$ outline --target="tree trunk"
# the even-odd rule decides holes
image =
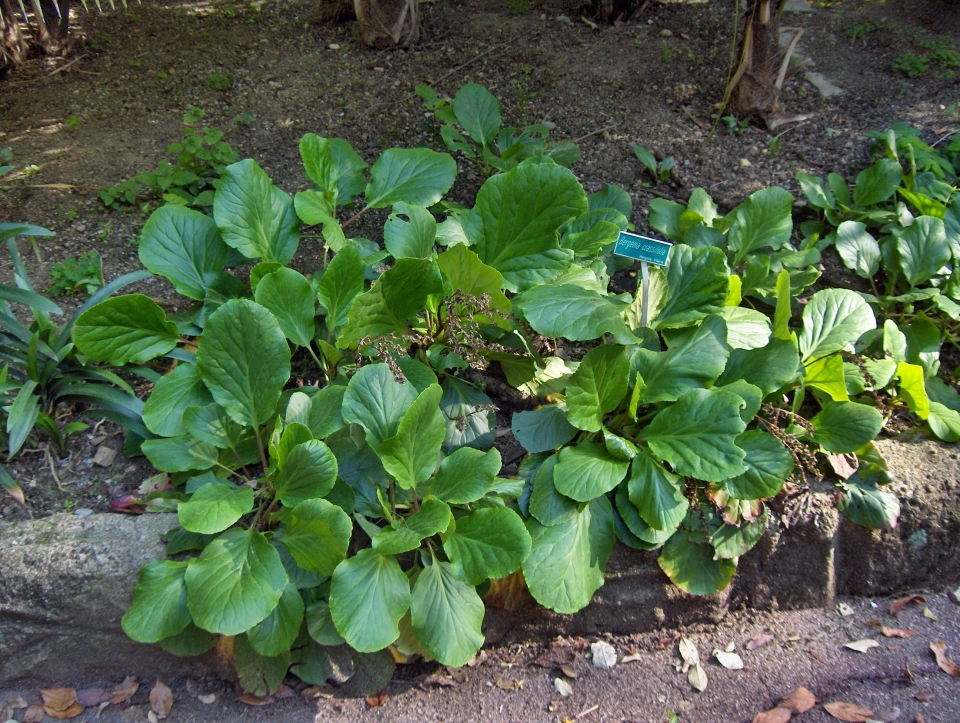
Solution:
[[[418,0],[354,0],[354,7],[358,23],[359,37],[366,45],[379,48],[393,46],[410,47],[418,41],[420,32]]]
[[[20,65],[32,55],[42,54],[53,55],[65,52],[69,47],[69,8],[70,0],[34,0],[23,5],[33,10],[33,17],[24,17],[19,5],[10,0],[0,0],[0,74]]]
[[[584,16],[590,19],[606,23],[612,23],[618,20],[624,22],[628,21],[643,7],[649,4],[649,0],[581,0],[581,11]]]

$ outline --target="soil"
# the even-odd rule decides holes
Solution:
[[[799,70],[787,80],[781,104],[787,113],[811,114],[808,120],[778,129],[780,148],[770,154],[771,133],[755,126],[729,133],[724,122],[711,133],[713,108],[722,95],[735,25],[729,2],[652,4],[632,22],[594,28],[581,21],[576,0],[444,0],[422,4],[423,40],[414,50],[372,51],[354,40],[351,26],[317,23],[312,1],[191,3],[167,1],[97,15],[79,12],[76,18],[78,45],[72,60],[37,60],[0,82],[0,146],[11,147],[18,170],[3,177],[0,218],[41,224],[57,234],[40,240],[35,254],[23,240],[21,250],[37,289],[47,286],[52,264],[92,249],[100,254],[107,279],[138,269],[136,237],[146,217],[138,207],[105,210],[96,192],[167,160],[166,147],[183,136],[182,115],[191,104],[205,109],[204,124],[227,131],[224,137],[243,157],[253,157],[289,194],[307,187],[296,146],[305,132],[346,139],[370,163],[388,146],[441,145],[413,88],[422,82],[451,97],[465,81],[484,83],[503,103],[504,120],[515,125],[546,121],[556,125],[550,138],[578,140],[582,158],[572,167],[589,193],[615,182],[630,191],[634,201],[633,224],[646,231],[649,202],[659,196],[684,200],[695,187],[704,186],[726,211],[759,187],[777,184],[800,196],[794,174],[839,172],[851,179],[870,157],[865,132],[908,121],[930,142],[954,130],[960,98],[960,77],[936,69],[912,80],[891,70],[891,59],[944,31],[960,39],[960,24],[948,14],[915,13],[903,2],[793,3],[810,12],[785,12],[782,26],[806,30],[798,52],[845,92],[824,98]],[[91,465],[99,444],[120,449],[119,429],[108,424],[72,439],[66,459],[55,463],[59,485],[45,453],[26,451],[10,467],[27,494],[27,509],[0,496],[0,516],[14,518],[72,509],[109,510],[110,502],[132,492],[151,471],[141,460],[117,459],[108,469]],[[632,152],[634,142],[677,160],[670,180],[655,187]],[[470,205],[484,178],[472,164],[459,158],[460,175],[448,199]],[[173,312],[184,304],[165,280],[157,278],[130,288],[151,295]],[[318,268],[321,248],[316,238],[305,237],[293,265],[308,272]],[[355,225],[357,235],[381,241],[385,211],[366,213]],[[68,314],[83,301],[76,295],[59,301]],[[229,88],[216,90],[214,76],[229,77]],[[4,264],[0,278],[10,278],[11,266]],[[840,273],[828,258],[825,273]],[[864,37],[850,37],[856,28],[866,28]]]
[[[893,598],[847,599],[837,608],[774,613],[741,612],[729,615],[720,624],[622,637],[603,636],[618,652],[618,665],[605,671],[591,664],[587,639],[566,638],[485,649],[470,666],[454,671],[422,662],[399,667],[379,707],[328,686],[308,691],[288,678],[294,696],[257,708],[236,701],[239,691],[217,678],[165,680],[175,695],[169,721],[189,723],[346,721],[361,723],[386,720],[395,722],[460,721],[547,723],[575,721],[619,723],[666,722],[672,710],[684,721],[703,723],[747,722],[801,685],[807,688],[823,703],[842,701],[870,708],[876,720],[941,723],[960,721],[960,680],[938,669],[929,646],[935,640],[943,640],[954,659],[960,658],[960,607],[941,593],[924,593],[926,603],[911,603],[894,618],[889,612]],[[98,716],[94,707],[72,720],[129,723],[146,720],[152,681],[142,681],[140,689],[127,706],[109,706]],[[706,689],[698,694],[680,671],[677,641],[682,633],[696,644],[708,681]],[[744,664],[744,670],[723,669],[711,652],[733,643]],[[29,705],[39,698],[37,689],[0,690],[0,705],[19,696]],[[795,718],[804,723],[827,723],[835,720],[819,705]],[[63,680],[62,685],[112,689],[119,681]],[[847,643],[870,638],[879,644],[863,654],[844,647]],[[916,631],[907,638],[882,636],[880,626]],[[554,684],[558,678],[570,683],[573,695],[562,697]],[[759,635],[770,635],[770,643],[750,651],[746,646]],[[213,693],[217,700],[207,705],[198,698]],[[637,655],[631,662],[621,662],[626,655]],[[22,721],[23,709],[13,712]]]

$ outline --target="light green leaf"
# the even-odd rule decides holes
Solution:
[[[471,585],[477,585],[487,579],[503,578],[517,570],[530,552],[531,540],[522,520],[513,510],[505,507],[479,509],[470,515],[457,519],[455,532],[446,539],[443,546],[451,565],[452,572],[458,579]]]
[[[317,297],[326,310],[326,322],[328,330],[333,333],[347,322],[349,312],[356,297],[364,291],[364,264],[356,247],[349,244],[336,254],[328,266],[318,285]]]
[[[511,310],[511,303],[501,290],[503,286],[503,276],[495,269],[482,263],[477,255],[463,244],[457,244],[438,256],[439,267],[454,290],[460,290],[467,294],[479,297],[489,293],[491,306],[506,313]]]
[[[268,616],[247,633],[247,641],[252,649],[260,655],[269,657],[278,656],[290,650],[299,633],[304,617],[304,603],[299,591],[294,585],[288,584],[284,589],[278,604]]]
[[[666,328],[686,326],[714,313],[722,313],[729,290],[729,271],[722,251],[716,247],[694,248],[679,243],[671,251],[667,267],[667,283],[669,295],[665,306],[652,324],[656,328]]]
[[[937,437],[945,441],[952,442],[957,441],[960,437],[960,413],[956,410],[936,401],[930,401],[930,412],[928,416],[927,421],[931,429]]]
[[[899,396],[907,402],[909,409],[921,419],[926,420],[930,414],[930,401],[925,390],[924,371],[921,366],[902,361],[898,366],[896,372],[899,383]]]
[[[352,524],[349,517],[337,506],[323,499],[309,499],[297,505],[285,523],[282,541],[299,567],[326,576],[330,576],[346,555],[352,531]]]
[[[664,531],[675,529],[685,517],[689,504],[684,494],[684,484],[681,478],[668,472],[653,459],[646,451],[641,449],[633,459],[630,476],[627,481],[628,499],[636,508],[643,522],[655,531]]]
[[[744,465],[748,468],[744,473],[720,482],[721,488],[735,499],[750,500],[760,500],[774,497],[779,493],[785,480],[793,472],[794,462],[792,454],[771,434],[756,430],[750,430],[740,435],[736,440],[737,446],[745,451]]]
[[[429,493],[450,504],[468,504],[480,499],[488,492],[501,468],[502,462],[498,449],[492,449],[486,452],[468,447],[461,447],[443,460],[430,484]]]
[[[293,269],[283,268],[264,276],[256,288],[255,301],[273,314],[285,337],[301,347],[308,347],[315,336],[316,296],[310,282],[301,274]]]
[[[830,396],[833,401],[849,401],[849,397],[847,392],[843,361],[839,354],[832,354],[809,363],[805,366],[804,375],[804,385],[821,390]]]
[[[514,436],[528,452],[543,452],[555,449],[574,438],[577,432],[576,428],[568,423],[563,405],[547,404],[536,410],[515,413],[512,418],[512,432]]]
[[[666,542],[658,559],[658,564],[672,582],[686,592],[695,595],[711,595],[723,590],[729,583],[736,571],[736,560],[714,560],[715,549],[709,543],[695,541],[696,533],[681,529]]]
[[[930,216],[921,216],[898,236],[897,247],[901,267],[908,283],[913,287],[931,279],[951,260],[951,250],[947,238],[943,220]]]
[[[775,287],[776,299],[774,322],[774,337],[781,340],[792,341],[795,333],[790,330],[789,324],[792,318],[792,295],[789,271],[783,269],[778,273]]]
[[[666,304],[669,294],[666,275],[660,267],[654,266],[648,269],[648,312],[647,321],[648,325],[658,317]],[[629,328],[636,332],[641,326],[643,306],[642,283],[638,283],[634,299],[624,312],[624,318]]]
[[[739,266],[745,262],[748,255],[764,247],[777,249],[789,242],[793,230],[792,213],[793,195],[780,187],[770,187],[754,192],[736,211],[737,230],[730,233],[729,246],[731,250],[736,252],[732,265]]]
[[[829,186],[823,182],[822,178],[811,176],[802,172],[798,172],[796,176],[800,186],[810,205],[821,210],[836,210],[836,200]]]
[[[230,484],[211,483],[204,485],[192,495],[188,501],[180,502],[177,509],[179,522],[182,528],[188,531],[204,534],[216,534],[228,528],[253,509],[254,499],[254,490],[247,486],[236,487]]]
[[[707,481],[720,481],[742,473],[747,469],[743,463],[744,453],[735,443],[736,437],[744,431],[745,425],[738,412],[744,403],[740,397],[729,392],[694,389],[681,396],[675,404],[659,412],[650,425],[641,431],[641,435],[648,443],[655,456],[669,463],[677,474]]]
[[[156,469],[168,472],[180,472],[192,470],[207,470],[218,462],[218,451],[215,447],[189,435],[181,435],[175,437],[146,440],[141,445],[141,449],[151,463]]]
[[[364,172],[368,166],[346,141],[339,139],[328,139],[309,133],[304,135],[300,142],[300,152],[307,176],[315,183],[336,198],[336,205],[348,205],[355,196],[364,190],[365,183]]]
[[[601,345],[588,352],[573,375],[569,379],[566,386],[567,418],[574,427],[596,433],[603,425],[605,415],[617,408],[622,399],[627,388],[630,363],[623,347],[615,345]]]
[[[432,214],[423,207],[396,202],[384,226],[384,245],[388,252],[396,258],[410,257],[426,259],[432,257],[437,233],[437,224]],[[401,220],[400,215],[408,216],[409,221]]]
[[[294,446],[288,453],[279,470],[273,484],[278,499],[287,507],[295,507],[305,500],[324,497],[333,487],[336,481],[338,468],[336,458],[326,444],[314,439]]]
[[[201,379],[200,372],[196,364],[182,363],[169,374],[159,378],[144,405],[142,417],[145,425],[153,433],[162,436],[175,436],[183,434],[188,431],[184,423],[184,409],[195,406],[204,406],[214,402]]]
[[[899,162],[884,157],[872,166],[860,172],[857,177],[853,194],[853,202],[858,206],[864,207],[877,205],[890,198],[894,193],[902,178],[902,169]]]
[[[452,517],[449,505],[435,498],[428,497],[423,500],[420,510],[394,526],[386,528],[377,536],[373,538],[373,549],[384,555],[401,554],[418,548],[422,540],[444,531],[449,527]]]
[[[710,315],[697,327],[672,336],[672,344],[666,352],[658,352],[640,348],[635,352],[631,361],[631,371],[640,373],[646,386],[641,396],[641,401],[647,403],[674,401],[682,394],[690,389],[706,387],[722,373],[730,352],[725,342],[726,336],[725,322],[718,315]]]
[[[731,353],[723,373],[716,382],[719,387],[741,379],[760,388],[765,396],[770,394],[797,377],[800,366],[799,357],[795,345],[792,341],[773,338],[764,348],[751,350],[735,349]]]
[[[311,190],[296,192],[294,199],[294,207],[297,215],[303,223],[310,226],[324,224],[337,224],[333,203],[329,194]]]
[[[184,411],[182,419],[186,432],[198,440],[220,449],[236,448],[241,439],[243,432],[243,427],[234,422],[220,405],[214,403],[199,407],[189,407]]]
[[[864,224],[854,221],[845,221],[838,226],[837,233],[836,248],[846,267],[855,271],[861,278],[872,278],[878,271],[881,258],[880,247],[875,238],[867,232]]]
[[[408,149],[390,148],[383,152],[371,169],[372,180],[366,185],[365,196],[367,208],[385,208],[400,202],[425,207],[436,204],[450,188],[456,177],[456,163],[449,154],[435,152],[425,148]]]
[[[760,311],[744,307],[737,307],[725,306],[722,315],[726,325],[726,344],[733,349],[755,349],[765,347],[771,336],[771,326],[768,317]]]
[[[414,585],[410,607],[412,628],[425,651],[442,664],[455,667],[464,665],[471,660],[483,644],[484,640],[481,629],[484,613],[484,605],[474,587],[459,580],[454,576],[450,564],[434,560],[433,564],[426,566],[419,574]]]
[[[887,530],[895,528],[901,511],[900,504],[896,496],[878,489],[875,485],[862,481],[857,474],[846,481],[839,484],[843,491],[837,506],[840,512],[854,523],[872,529]]]
[[[605,333],[610,333],[617,343],[636,344],[637,340],[625,323],[622,316],[623,307],[612,298],[596,291],[572,284],[552,285],[545,284],[529,290],[514,300],[514,308],[520,311],[536,332],[552,338],[565,338],[575,342],[600,338]]]
[[[141,233],[138,253],[141,262],[150,272],[166,277],[173,285],[177,292],[193,299],[202,301],[207,290],[221,274],[227,258],[228,248],[222,239],[214,221],[210,216],[187,208],[168,204],[157,209],[146,222]]]
[[[362,652],[371,652],[383,649],[399,637],[399,622],[410,606],[411,596],[409,581],[394,557],[379,554],[371,549],[362,549],[353,557],[341,563],[333,573],[329,600],[331,616],[338,631],[352,648]]]
[[[164,310],[149,297],[141,294],[128,294],[107,299],[88,309],[77,317],[71,333],[78,350],[95,361],[105,362],[113,366],[122,366],[128,363],[141,364],[169,352],[179,343],[180,339],[176,324],[166,321]]]
[[[799,340],[801,358],[805,363],[840,351],[853,351],[853,345],[863,333],[876,328],[876,321],[872,310],[860,295],[847,289],[824,289],[813,294],[803,311],[803,328]]]
[[[853,453],[875,438],[883,425],[883,417],[876,408],[854,402],[835,402],[827,405],[810,421],[814,428],[812,439],[829,452],[837,454]]]
[[[137,585],[133,588],[133,601],[121,621],[124,632],[135,641],[145,643],[153,643],[178,634],[192,621],[187,606],[187,596],[184,578],[188,563],[168,560],[152,562],[140,568]]]
[[[361,368],[351,379],[343,399],[342,415],[345,422],[359,424],[366,432],[367,443],[377,452],[384,441],[396,435],[405,413],[418,397],[417,391],[411,383],[400,383],[394,376],[386,364],[373,364]]]
[[[199,557],[191,561],[186,573],[187,603],[194,622],[202,629],[226,635],[239,635],[265,619],[278,603],[288,581],[278,553],[261,533],[252,529],[245,530],[234,528],[224,533],[206,547]]]
[[[398,427],[397,434],[382,441],[377,452],[387,472],[393,476],[402,488],[411,489],[428,479],[435,471],[446,432],[445,422],[439,404],[443,391],[439,384],[433,384],[420,394],[407,410]]]
[[[545,527],[533,519],[527,520],[526,525],[532,541],[531,551],[522,565],[524,577],[532,595],[541,605],[560,613],[574,613],[585,607],[604,582],[604,569],[612,551],[615,538],[613,527],[613,511],[607,496],[593,500],[568,521],[554,526]]]
[[[485,146],[493,146],[501,126],[500,102],[483,86],[471,82],[461,87],[454,98],[453,109],[459,123],[477,144]]]
[[[561,449],[553,476],[556,489],[559,493],[579,502],[589,501],[615,488],[626,475],[629,467],[629,461],[615,457],[608,452],[605,445],[587,442],[583,442],[578,445]]]
[[[559,455],[551,455],[538,467],[534,476],[532,490],[528,503],[529,514],[545,526],[553,526],[567,521],[573,518],[577,512],[579,507],[575,501],[557,492],[555,485],[554,471],[559,461]]]
[[[291,198],[275,186],[267,174],[250,158],[228,166],[223,173],[214,200],[213,212],[216,223],[226,244],[249,258],[286,264],[293,258],[299,243],[299,223]]]

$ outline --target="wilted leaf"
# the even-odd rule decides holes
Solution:
[[[785,708],[777,707],[758,714],[753,719],[752,723],[786,723],[790,720],[792,715],[790,711]]]
[[[163,683],[158,679],[150,693],[149,698],[150,706],[160,720],[168,716],[173,704],[174,696],[170,688]]]
[[[779,705],[784,708],[789,709],[792,713],[801,714],[813,708],[817,701],[816,697],[805,687],[798,687],[781,701]]]
[[[833,454],[827,455],[827,459],[836,474],[842,479],[849,479],[858,469],[859,461],[855,453],[849,453],[847,454]]]
[[[855,704],[837,701],[832,703],[824,704],[824,707],[831,716],[847,723],[865,723],[872,718],[873,714],[871,710]]]
[[[875,640],[871,639],[862,639],[845,644],[845,647],[861,653],[865,653],[872,648],[879,647],[879,643]]]
[[[872,719],[881,723],[892,723],[900,718],[901,710],[897,707],[891,707],[893,708],[883,709],[874,713]]]
[[[60,719],[72,718],[82,713],[83,707],[78,700],[76,690],[72,688],[57,688],[59,689],[40,690],[43,701],[43,710],[53,718]]]
[[[746,646],[747,650],[754,650],[762,647],[768,644],[774,640],[773,636],[766,633],[760,633],[748,642]]]
[[[39,703],[35,703],[28,708],[23,719],[23,723],[40,723],[44,718],[46,714],[43,705]]]
[[[369,706],[374,707],[379,707],[385,704],[388,699],[387,689],[383,689],[377,693],[366,696],[366,701]]]
[[[609,669],[615,667],[617,660],[617,654],[614,647],[604,641],[596,641],[591,646],[591,652],[593,665],[601,669]]]
[[[939,620],[938,616],[929,609],[931,608],[924,606],[923,616],[935,622]]]
[[[91,707],[96,706],[105,701],[109,701],[112,696],[102,688],[86,688],[77,692],[76,696],[81,705],[85,707]]]
[[[717,650],[713,651],[714,656],[723,667],[729,670],[742,670],[744,666],[742,658],[736,653]]]
[[[947,655],[947,644],[942,640],[936,640],[930,643],[930,647],[936,658],[936,662],[941,669],[949,675],[956,677],[960,677],[960,667],[952,660]]]
[[[564,697],[570,697],[573,693],[572,685],[561,678],[554,678],[554,686],[557,692]]]
[[[245,693],[236,698],[237,701],[250,706],[263,706],[271,704],[277,700],[272,696],[257,696],[250,693]]]
[[[701,664],[698,662],[688,671],[688,680],[693,688],[699,692],[702,692],[707,686],[708,680],[705,672]]]
[[[854,611],[852,607],[847,604],[843,602],[839,602],[837,606],[837,611],[841,616],[845,617],[853,615],[855,611]]]
[[[909,629],[905,629],[882,626],[881,629],[882,634],[886,637],[906,638],[914,635],[916,631]]]
[[[519,570],[503,578],[491,580],[490,589],[484,597],[484,602],[489,606],[505,610],[507,612],[514,612],[528,596],[527,590],[522,571]]]
[[[115,687],[109,702],[114,705],[119,705],[130,699],[138,691],[139,684],[134,677],[128,676],[123,682]]]
[[[925,597],[918,595],[911,595],[899,599],[892,603],[890,609],[890,614],[895,616],[907,605],[912,602],[926,603]]]
[[[918,701],[925,702],[932,702],[936,698],[935,694],[931,691],[918,691],[914,696]]]

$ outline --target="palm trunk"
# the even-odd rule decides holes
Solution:
[[[367,45],[373,47],[386,47],[391,46],[410,47],[418,41],[420,32],[418,0],[354,0],[354,7],[358,22],[359,37]]]

